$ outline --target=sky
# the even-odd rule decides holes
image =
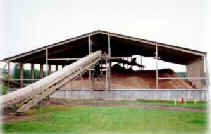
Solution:
[[[82,0],[2,0],[0,3],[1,15],[0,30],[1,42],[0,49],[0,59],[24,52],[70,38],[76,36],[96,30],[103,30],[132,36],[179,46],[188,48],[208,52],[205,40],[206,25],[207,9],[207,4],[208,0],[88,0],[90,1]],[[180,70],[184,69],[184,67],[176,67]]]

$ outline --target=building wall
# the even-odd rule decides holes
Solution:
[[[167,90],[167,89],[160,90],[154,89],[151,90],[147,89],[143,90],[141,89],[127,90],[125,89],[100,91],[86,90],[62,90],[62,89],[57,91],[50,97],[57,98],[64,98],[76,100],[82,99],[83,100],[89,99],[104,100],[156,100],[169,101],[173,101],[178,100],[178,101],[182,98],[183,98],[187,101],[195,101],[193,100],[202,101],[208,101],[208,91],[206,90],[200,90],[192,89],[194,90],[186,89],[179,89],[175,90],[171,89]]]
[[[204,64],[204,60],[203,58],[199,58],[193,61],[185,67],[187,67],[187,77],[205,77],[204,74],[205,76]],[[199,89],[204,87],[205,86],[203,81],[205,80],[188,80],[191,81],[194,86]]]

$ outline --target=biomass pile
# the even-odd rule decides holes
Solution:
[[[127,69],[123,68],[117,65],[112,67],[111,80],[112,81],[111,86],[112,89],[152,89],[156,88],[156,81],[155,77],[156,75],[156,71],[154,70],[143,70],[135,71],[131,69]],[[80,89],[80,90],[93,88],[91,89],[104,89],[106,85],[105,82],[105,73],[101,75],[100,76],[100,77],[90,82],[88,79],[87,74],[83,77],[68,83],[62,88],[69,89]],[[190,83],[182,79],[176,79],[172,80],[159,80],[159,88],[162,89],[192,89],[193,87]],[[176,73],[173,70],[169,69],[162,69],[160,70],[159,71],[159,77],[178,77]]]

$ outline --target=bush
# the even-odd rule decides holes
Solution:
[[[7,94],[8,92],[8,87],[2,84],[0,86],[0,94],[3,95]]]

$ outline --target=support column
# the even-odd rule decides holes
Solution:
[[[130,56],[129,59],[130,63],[132,60],[132,56]],[[128,67],[132,69],[132,65],[128,65],[130,66]]]
[[[43,64],[40,64],[40,79],[44,78],[43,77]]]
[[[140,65],[142,65],[142,56],[140,54]],[[143,67],[140,67],[140,70],[143,70]]]
[[[129,58],[131,64],[132,60],[132,54]],[[132,69],[132,65],[130,65],[131,70]]]
[[[52,70],[50,63],[48,66],[48,75],[50,75],[52,71],[51,68]]]
[[[31,64],[31,79],[34,79],[34,64]]]
[[[126,59],[128,63],[129,61],[128,56]],[[127,63],[127,68],[128,70],[129,66]]]
[[[94,79],[92,77],[92,70],[89,70],[89,82],[90,88],[94,88]],[[89,54],[93,53],[92,52],[92,45],[93,43],[90,35],[88,38],[88,43],[89,47],[88,45],[89,49]]]
[[[48,59],[48,48],[46,48],[46,62],[47,70],[46,71],[48,77],[49,70]]]
[[[91,54],[92,50],[92,43],[90,35],[88,38],[89,51],[89,54]],[[89,70],[89,80],[90,82],[92,78],[91,77],[91,70]]]
[[[110,61],[111,57],[111,46],[110,39],[110,35],[108,35],[108,57],[107,55],[108,59],[107,57],[109,65],[108,70],[108,76],[107,74],[108,80],[107,78],[108,85],[107,83],[108,87],[106,88],[111,89],[111,59]]]
[[[105,60],[106,68],[106,88],[107,90],[109,86],[108,85],[108,66],[107,68],[108,62],[108,58],[106,56]]]
[[[158,78],[158,74],[159,76],[158,71],[158,45],[156,43],[156,88],[157,90],[159,86],[158,83],[159,85],[158,80],[159,82]]]
[[[123,61],[123,67],[124,69],[124,65],[125,65]],[[121,59],[125,60],[124,57]]]
[[[205,84],[206,89],[209,89],[209,72],[208,67],[207,63],[208,65],[207,60],[207,56],[204,56],[204,67],[206,80],[206,86]]]
[[[20,87],[24,87],[24,64],[22,63],[20,63]]]
[[[56,65],[56,71],[58,71],[58,65]]]
[[[62,67],[63,68],[66,66],[63,64]]]
[[[8,89],[10,85],[10,62],[6,63],[8,64]]]

